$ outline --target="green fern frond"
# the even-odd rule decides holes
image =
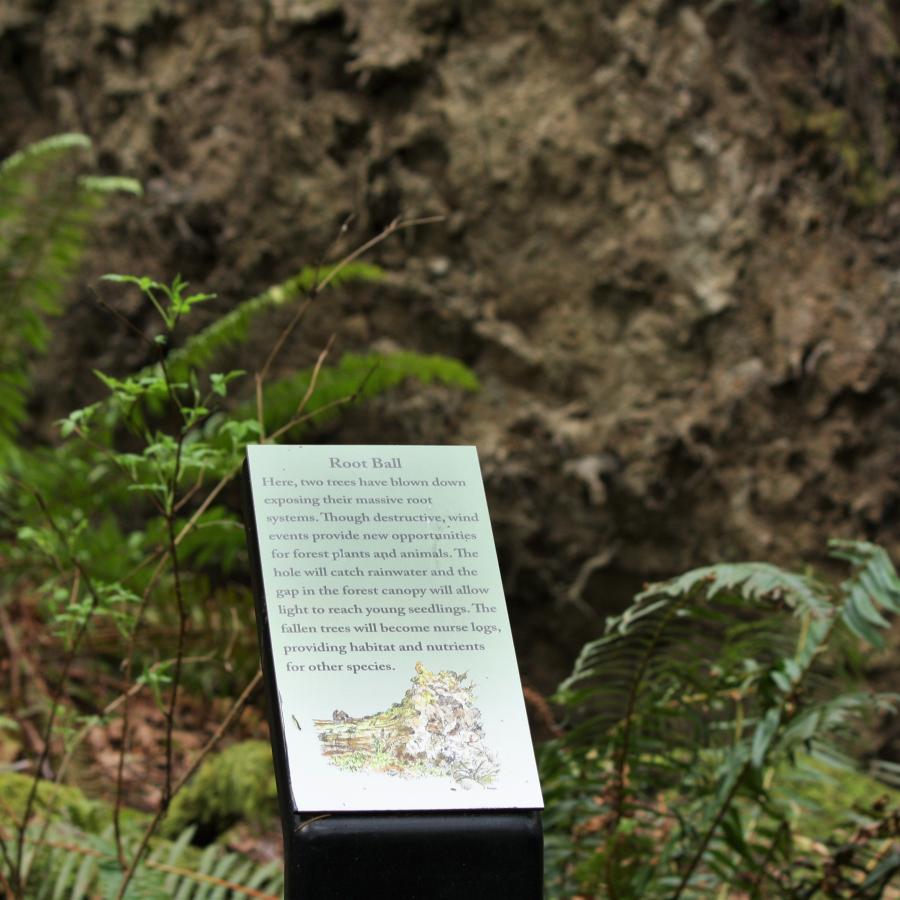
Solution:
[[[437,383],[470,391],[478,390],[479,380],[469,368],[457,360],[439,355],[422,354],[409,351],[399,351],[394,353],[344,354],[336,366],[325,366],[319,372],[314,391],[303,411],[315,424],[321,424],[337,413],[335,406],[339,401],[352,396],[359,400],[373,398],[411,378],[424,384]],[[288,378],[272,383],[264,392],[265,421],[267,432],[273,431],[294,418],[311,382],[313,369],[307,368]],[[249,404],[240,411],[246,416],[253,416],[253,408]]]
[[[135,179],[121,176],[81,176],[78,181],[81,187],[92,193],[100,194],[129,193],[140,197],[144,193],[141,183]]]
[[[12,154],[0,163],[0,197],[3,190],[9,189],[5,179],[9,176],[14,176],[20,170],[37,171],[53,164],[59,156],[75,149],[89,150],[92,145],[90,140],[86,135],[78,133],[63,133],[36,142]],[[19,184],[16,180],[11,183],[12,188]]]
[[[129,378],[128,383],[137,384],[189,383],[209,367],[221,352],[246,340],[252,323],[266,314],[306,296],[320,284],[327,282],[330,288],[357,282],[378,282],[383,276],[383,270],[378,266],[358,261],[343,265],[302,268],[298,274],[279,284],[271,286],[260,294],[241,302],[234,308],[197,333],[188,337],[182,346],[169,349],[165,357],[165,379],[159,362],[148,365]],[[164,397],[143,397],[141,403],[124,404],[114,397],[96,406],[94,413],[95,423],[110,431],[124,420],[140,425],[142,405],[150,412],[160,411],[169,394],[164,391]],[[152,288],[168,291],[168,287],[148,277],[106,274],[104,280],[137,285],[157,305]],[[173,285],[184,289],[186,284],[177,279]],[[206,300],[211,295],[197,295]],[[255,419],[255,411],[250,418]]]
[[[280,900],[284,876],[277,864],[258,865],[241,854],[230,852],[214,844],[200,852],[190,844],[195,829],[187,828],[173,841],[155,841],[152,850],[139,864],[125,894],[129,900],[171,899],[194,900],[253,898],[257,900]],[[114,897],[119,890],[123,876],[111,826],[99,835],[56,823],[44,834],[43,829],[34,826],[26,833],[26,846],[31,869],[28,881],[34,887],[36,900],[90,900],[95,897]],[[131,842],[126,847],[126,857],[137,848]],[[10,840],[13,835],[3,832],[4,840]]]
[[[884,549],[872,543],[834,540],[830,542],[832,556],[848,561],[853,568],[851,576],[841,584],[841,589],[844,601],[841,611],[842,620],[853,634],[877,648],[884,647],[884,641],[880,632],[890,626],[884,614],[900,614],[900,578]]]
[[[165,361],[172,380],[184,378],[191,369],[201,370],[210,364],[218,352],[228,347],[234,346],[246,339],[251,323],[261,316],[305,296],[319,284],[329,278],[329,285],[335,287],[345,284],[363,282],[378,282],[383,276],[383,270],[378,266],[361,262],[353,262],[338,269],[334,266],[318,268],[306,266],[295,276],[269,288],[255,297],[245,300],[199,333],[188,338],[182,346],[170,352]]]
[[[88,230],[109,194],[119,192],[140,193],[140,185],[131,179],[77,176],[75,154],[91,150],[90,139],[80,134],[64,134],[33,144],[0,163],[0,471],[16,453],[13,438],[25,415],[25,397],[28,385],[27,364],[29,353],[45,351],[49,334],[44,318],[60,313],[63,289],[82,256]]]
[[[771,564],[756,562],[721,564],[699,568],[667,581],[650,585],[636,597],[636,603],[620,617],[624,626],[644,610],[645,602],[652,598],[674,598],[698,591],[711,600],[727,593],[755,604],[768,601],[783,601],[793,608],[816,613],[822,612],[827,606],[819,587],[806,576],[792,573]]]
[[[876,545],[843,541],[832,545],[833,553],[853,565],[851,576],[838,587],[766,564],[749,563],[706,567],[646,588],[623,614],[608,620],[605,634],[585,647],[557,697],[572,711],[573,721],[564,741],[544,749],[551,875],[559,896],[586,893],[601,896],[680,898],[713,896],[726,885],[751,897],[784,884],[762,884],[776,871],[782,882],[792,879],[790,849],[798,809],[804,806],[804,789],[789,777],[800,758],[852,772],[861,766],[855,755],[860,720],[897,710],[900,696],[839,689],[830,666],[821,663],[842,621],[854,635],[873,644],[900,605],[900,581],[886,553]],[[847,871],[848,884],[859,885],[864,876]]]

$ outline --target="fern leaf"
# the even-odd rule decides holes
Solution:
[[[869,873],[859,888],[858,895],[862,897],[866,896],[879,897],[883,895],[883,891],[893,882],[894,878],[900,871],[900,851],[894,851],[886,854]]]
[[[304,267],[298,274],[250,299],[244,301],[197,334],[187,339],[182,347],[175,349],[167,356],[166,363],[171,377],[176,380],[186,377],[190,369],[203,369],[214,359],[217,353],[246,339],[251,323],[256,319],[303,296],[335,271],[335,267],[320,268]],[[377,282],[383,277],[383,271],[377,266],[367,263],[355,262],[345,266],[331,278],[330,285],[335,286],[357,282]]]
[[[52,900],[64,900],[66,889],[68,885],[73,883],[73,879],[75,868],[79,863],[79,858],[74,854],[70,854],[65,861],[57,877],[52,895]],[[50,884],[49,880],[44,884]]]
[[[277,892],[276,886],[280,885],[282,880],[282,875],[280,867],[277,862],[273,861],[257,868],[255,873],[247,882],[245,886],[247,890],[261,891],[265,889]],[[248,896],[257,896],[255,893]]]
[[[176,863],[181,856],[184,850],[190,843],[194,835],[196,829],[189,826],[182,831],[168,848],[165,860],[163,864],[173,868],[163,885],[171,897],[177,882],[177,874]],[[157,854],[152,854],[152,858]]]
[[[884,549],[872,543],[834,540],[830,544],[832,555],[849,562],[853,568],[851,576],[842,583],[841,587],[844,600],[841,609],[842,620],[854,635],[879,649],[885,645],[881,632],[889,627],[890,623],[881,612],[900,613],[900,578]]]
[[[796,778],[780,789],[775,777],[783,768],[796,772],[798,756],[854,771],[860,768],[853,754],[862,717],[896,711],[900,695],[839,690],[829,667],[818,664],[842,619],[856,636],[874,642],[888,625],[900,599],[900,581],[885,551],[871,544],[840,542],[832,545],[833,554],[851,562],[852,574],[838,587],[764,564],[746,563],[706,567],[646,588],[623,614],[608,620],[605,635],[586,645],[558,696],[576,718],[563,742],[542,754],[551,829],[565,829],[570,847],[549,841],[555,882],[568,895],[680,897],[716,896],[726,886],[747,896],[817,883],[804,875],[794,879],[792,849],[797,805],[808,803]],[[864,863],[862,849],[851,867],[856,873]],[[860,885],[862,878],[847,873],[848,884]]]
[[[92,193],[102,194],[127,193],[137,196],[143,196],[143,188],[140,182],[135,179],[119,176],[81,176],[78,180],[80,186]]]
[[[174,896],[192,900],[210,900],[217,897],[246,897],[258,900],[277,900],[275,893],[279,888],[282,873],[277,869],[271,873],[265,873],[262,881],[269,889],[261,890],[243,881],[254,869],[254,863],[236,854],[224,852],[214,844],[209,846],[195,868],[151,861],[146,864],[147,868],[169,876],[164,887],[164,897],[173,897],[172,891],[178,886],[178,891]]]
[[[81,898],[87,897],[89,888],[95,876],[97,865],[96,858],[91,855],[84,855],[71,891],[69,896],[74,900],[81,900]]]
[[[139,862],[125,895],[136,900],[169,900],[174,897],[184,900],[207,900],[211,897],[248,898],[255,900],[279,900],[284,877],[277,865],[256,866],[244,856],[226,851],[213,843],[200,854],[190,844],[194,829],[188,828],[172,843],[159,840],[150,855]],[[32,828],[26,834],[26,863],[34,868],[30,882],[43,884],[36,896],[76,900],[115,896],[123,879],[111,826],[98,835],[69,826],[55,825],[44,838],[40,828]],[[135,847],[126,845],[126,853],[133,852]],[[5,840],[10,835],[0,831]]]
[[[217,861],[209,876],[209,880],[195,896],[195,900],[221,900],[227,890],[229,890],[232,883],[231,878],[232,873],[241,863],[241,859],[231,854],[223,854]]]
[[[343,355],[337,365],[324,367],[320,370],[315,388],[303,412],[315,423],[320,425],[336,414],[335,404],[354,395],[358,400],[374,398],[412,377],[425,384],[436,382],[469,391],[478,390],[479,381],[470,369],[457,360],[438,355],[429,355],[406,351],[385,354],[374,353],[361,355],[350,353]],[[271,432],[293,419],[298,410],[298,405],[307,394],[313,371],[310,367],[290,377],[273,383],[265,390],[264,399],[266,429]],[[241,415],[251,417],[255,409],[248,404],[239,411]]]
[[[699,589],[710,600],[726,592],[735,593],[746,600],[757,603],[767,600],[784,600],[793,608],[804,608],[814,612],[823,612],[827,607],[827,603],[807,578],[766,563],[749,562],[747,563],[723,564],[699,568],[665,582],[650,585],[635,598],[638,603],[644,599],[658,596],[671,597],[680,596]]]
[[[0,374],[0,471],[7,466],[15,453],[13,436],[24,418],[28,354],[45,350],[49,334],[44,318],[60,313],[63,288],[81,257],[89,227],[108,195],[119,192],[139,193],[140,185],[131,179],[79,176],[75,175],[75,154],[91,150],[89,138],[79,134],[64,134],[33,144],[0,163]]]
[[[34,170],[52,165],[58,155],[74,149],[88,150],[92,147],[90,139],[86,135],[78,133],[63,133],[36,142],[11,155],[0,163],[0,188],[15,190],[19,182],[13,181],[11,189],[6,179],[11,177],[15,178],[22,169]]]

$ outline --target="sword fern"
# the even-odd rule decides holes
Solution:
[[[79,175],[79,158],[89,154],[92,142],[82,134],[63,134],[35,143],[0,162],[0,470],[16,453],[14,437],[25,416],[25,401],[28,384],[27,366],[31,354],[44,352],[49,335],[45,320],[61,311],[63,292],[69,277],[81,259],[90,226],[110,195],[117,192],[140,193],[140,185],[132,179]]]
[[[841,878],[856,889],[883,863],[879,884],[896,869],[877,855],[877,842],[860,840],[838,866],[827,852],[811,860],[807,869],[794,865],[805,836],[798,822],[808,798],[798,786],[805,778],[820,782],[828,771],[858,766],[858,731],[860,720],[896,709],[898,696],[846,689],[834,676],[834,653],[841,636],[878,646],[891,614],[900,612],[900,579],[883,549],[862,542],[833,542],[831,554],[850,563],[851,573],[839,586],[760,562],[710,566],[646,588],[623,615],[609,619],[604,636],[586,645],[558,696],[573,718],[567,737],[544,752],[549,795],[560,800],[550,811],[549,861],[557,890],[613,897],[713,897],[731,889],[748,896],[804,896],[802,890],[822,888],[828,878]],[[898,822],[887,815],[882,833],[869,812],[869,829],[883,838]],[[878,774],[897,777],[898,772],[882,764]]]

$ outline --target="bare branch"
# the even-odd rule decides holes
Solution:
[[[233,722],[239,716],[247,701],[262,679],[262,673],[259,669],[232,706],[220,725],[197,755],[189,767],[173,786],[169,800],[187,783]],[[167,804],[161,804],[144,832],[139,845],[124,875],[115,900],[124,898],[126,889],[134,874],[142,856],[146,851],[150,840],[167,809]]]
[[[334,343],[336,335],[332,334],[329,338],[327,344],[320,353],[315,364],[310,380],[310,382],[304,395],[297,407],[294,414],[295,416],[301,414],[314,393],[322,366],[330,351]]]

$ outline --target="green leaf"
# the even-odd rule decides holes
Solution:
[[[132,284],[138,286],[142,292],[146,292],[152,289],[165,290],[166,286],[146,276],[136,276],[125,274],[107,273],[100,276],[100,280],[118,283]]]
[[[225,397],[227,393],[227,385],[236,379],[246,374],[245,370],[235,370],[227,373],[211,373],[209,377],[212,391],[221,397]]]
[[[649,587],[620,615],[609,618],[604,635],[586,644],[558,696],[570,718],[566,734],[552,752],[540,755],[547,808],[548,884],[564,885],[558,896],[606,896],[605,854],[611,834],[625,834],[619,823],[627,819],[631,838],[646,840],[653,849],[641,857],[644,884],[635,892],[636,881],[620,882],[622,863],[617,860],[614,875],[622,897],[704,897],[747,892],[747,877],[765,860],[765,887],[794,896],[824,877],[819,857],[806,855],[799,869],[791,849],[809,842],[796,817],[823,774],[795,776],[814,759],[858,773],[859,724],[895,707],[894,696],[847,690],[835,674],[833,649],[837,649],[835,619],[846,615],[862,634],[880,636],[893,587],[894,569],[879,547],[852,543],[839,548],[855,566],[852,576],[840,586],[757,562],[708,566]],[[831,828],[827,838],[837,846],[858,834],[859,822],[848,815],[846,829]]]
[[[106,194],[118,192],[127,193],[137,196],[143,196],[143,188],[140,182],[134,179],[120,176],[82,176],[78,181],[87,191]]]
[[[858,894],[867,891],[885,887],[889,884],[894,875],[900,872],[900,851],[895,851],[886,855],[869,874],[860,887]]]
[[[469,391],[477,390],[480,384],[474,373],[460,361],[443,356],[400,351],[387,354],[344,354],[336,366],[323,366],[319,372],[314,391],[303,411],[316,424],[322,424],[338,413],[336,403],[354,396],[358,400],[371,399],[412,378],[425,384],[439,383]],[[264,402],[266,427],[269,434],[294,417],[300,400],[305,397],[314,371],[309,367],[290,377],[269,385],[264,391]],[[238,417],[249,419],[256,410],[248,403],[238,410]]]
[[[740,810],[735,806],[731,806],[722,819],[723,834],[729,847],[746,859],[752,858],[744,837],[745,827],[742,821]]]
[[[883,638],[873,625],[859,611],[852,598],[848,598],[843,605],[841,612],[841,617],[849,629],[860,638],[878,649],[883,648],[884,644]]]

